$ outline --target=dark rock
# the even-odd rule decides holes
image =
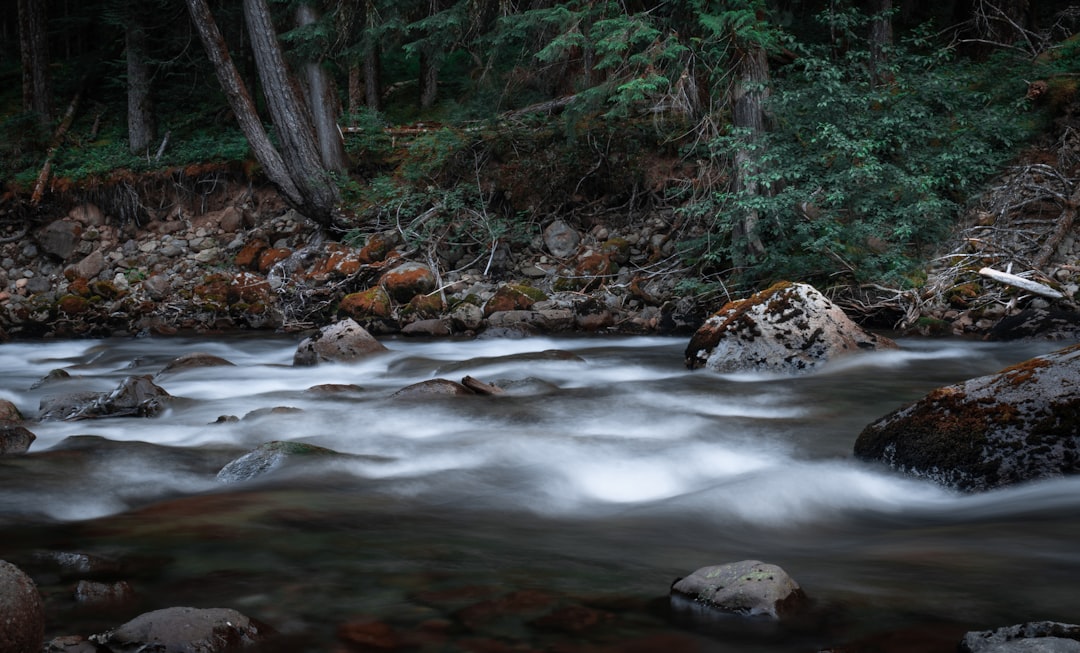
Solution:
[[[46,643],[43,649],[43,653],[101,653],[101,648],[83,637],[75,635],[56,637]]]
[[[483,310],[485,317],[497,312],[515,310],[529,310],[536,302],[548,299],[546,295],[540,290],[524,284],[505,284],[497,288],[494,294],[485,304]]]
[[[188,369],[221,366],[234,366],[233,363],[225,359],[208,353],[196,352],[192,352],[178,357],[169,362],[165,366],[158,374],[158,376],[171,372],[176,372]]]
[[[687,577],[677,580],[671,587],[673,608],[680,610],[702,606],[722,612],[754,617],[764,617],[776,620],[800,608],[805,600],[805,596],[798,584],[780,567],[755,560],[747,560],[738,562],[706,567],[697,570]],[[694,603],[687,605],[686,599]]]
[[[229,483],[245,481],[258,477],[280,468],[291,460],[340,455],[336,451],[305,443],[286,441],[269,442],[225,465],[217,474],[217,481],[225,483]]]
[[[420,320],[411,323],[402,328],[401,332],[403,335],[423,337],[443,337],[452,334],[452,324],[450,319],[446,318]]]
[[[1042,621],[1027,623],[980,632],[970,632],[965,635],[959,647],[960,653],[1080,653],[1080,625]]]
[[[1037,338],[1048,340],[1056,340],[1075,339],[1080,337],[1080,312],[1046,309],[1026,309],[1017,314],[1003,318],[987,334],[987,340],[1008,341]]]
[[[394,393],[391,397],[398,398],[406,398],[410,399],[437,396],[450,396],[475,395],[473,391],[459,383],[445,379],[436,378],[419,382],[405,387]]]
[[[691,369],[702,367],[720,372],[765,372],[795,374],[811,371],[840,356],[863,351],[897,348],[895,343],[886,338],[867,332],[850,320],[840,308],[811,286],[784,282],[777,284],[746,299],[730,302],[708,319],[693,335],[685,353],[686,366]]]
[[[35,434],[21,426],[7,422],[0,422],[0,455],[24,454],[30,447],[32,443],[36,438]]]
[[[74,592],[75,602],[85,605],[103,606],[120,604],[130,601],[135,597],[131,585],[125,581],[120,581],[109,583],[82,580],[77,583]]]
[[[81,240],[83,228],[78,222],[58,220],[49,224],[38,233],[37,240],[40,247],[46,253],[62,260],[68,259],[76,250]]]
[[[108,416],[127,416],[152,417],[164,410],[171,397],[165,390],[153,383],[149,375],[126,377],[117,388],[108,393],[82,393],[42,398],[40,406],[40,420],[75,420]]]
[[[21,422],[23,418],[20,412],[13,402],[4,399],[0,399],[0,423],[8,422],[9,423],[14,423]]]
[[[323,328],[318,332],[300,343],[294,358],[294,365],[301,366],[315,365],[321,362],[353,362],[377,353],[387,351],[386,347],[381,344],[353,319],[347,319]]]
[[[199,609],[188,607],[176,607],[159,610],[143,614],[115,629],[91,636],[90,640],[105,647],[112,653],[222,653],[255,645],[274,633],[271,629],[232,609],[221,608]]]
[[[105,268],[105,260],[103,255],[99,249],[91,253],[69,268],[70,273],[75,277],[87,279],[92,279],[98,276]]]
[[[0,653],[30,653],[41,649],[44,638],[45,617],[41,598],[33,580],[16,566],[8,562],[0,560]]]
[[[147,296],[154,301],[160,301],[166,298],[172,290],[171,282],[166,275],[161,274],[151,276],[140,283]]]
[[[32,385],[30,389],[36,389],[49,383],[70,379],[71,375],[66,370],[60,369],[53,369],[41,379]]]
[[[855,441],[854,453],[860,459],[884,462],[895,469],[966,491],[984,490],[1031,480],[1080,473],[1080,344],[1012,366],[996,374],[937,389],[915,403],[890,414],[867,426]]]

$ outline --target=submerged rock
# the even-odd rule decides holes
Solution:
[[[755,560],[737,562],[700,568],[687,577],[677,580],[671,588],[673,606],[677,609],[703,607],[737,615],[767,618],[777,620],[799,608],[806,598],[797,582],[778,566]],[[692,602],[688,607],[687,600]]]
[[[794,374],[810,371],[840,356],[862,351],[896,348],[896,344],[890,339],[867,332],[848,318],[844,312],[813,287],[805,284],[779,283],[746,299],[729,303],[708,319],[693,335],[685,353],[686,366],[691,369],[702,367],[720,372],[766,372]]]
[[[41,599],[34,581],[19,568],[9,562],[0,560],[0,653],[27,653],[40,650],[44,639],[45,616]]]
[[[405,398],[410,399],[437,396],[451,396],[472,395],[476,394],[463,384],[446,379],[437,378],[423,381],[407,386],[393,393],[392,398]]]
[[[966,633],[959,647],[960,653],[1080,653],[1080,625],[1042,621],[1027,623],[986,631]]]
[[[294,366],[311,366],[323,362],[353,362],[371,355],[387,351],[386,347],[379,342],[366,330],[354,320],[349,318],[323,328],[318,332],[300,343],[294,357]]]
[[[232,362],[212,354],[201,352],[192,352],[178,357],[169,362],[165,366],[158,374],[158,376],[173,372],[196,368],[223,366],[235,366]]]
[[[915,403],[890,414],[867,426],[855,441],[854,453],[860,459],[884,462],[895,469],[965,491],[985,490],[1026,481],[1080,473],[1080,344],[1008,368],[996,374],[937,389]]]
[[[145,613],[115,629],[89,637],[92,642],[104,646],[113,653],[134,653],[142,651],[161,653],[222,653],[255,645],[272,634],[272,629],[249,618],[235,610],[223,608],[200,609],[188,607],[174,607]]]
[[[218,473],[216,478],[219,482],[230,483],[245,481],[261,476],[280,468],[290,460],[340,455],[333,450],[305,443],[285,441],[273,441],[264,444],[227,464]]]

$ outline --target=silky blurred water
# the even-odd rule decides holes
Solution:
[[[14,343],[0,345],[0,393],[30,418],[47,395],[112,390],[126,375],[148,374],[176,400],[156,419],[120,418],[29,424],[37,438],[28,456],[0,459],[0,558],[19,560],[39,550],[78,550],[124,560],[153,560],[129,572],[140,609],[182,604],[234,607],[296,636],[288,650],[334,650],[336,624],[361,615],[414,627],[453,609],[419,599],[427,590],[467,587],[544,590],[560,597],[605,596],[638,602],[619,623],[626,642],[674,632],[706,651],[811,651],[925,623],[982,629],[1037,619],[1077,620],[1080,573],[1080,479],[1053,480],[977,495],[963,495],[851,458],[853,441],[866,424],[941,385],[986,374],[1061,345],[909,340],[897,351],[862,354],[798,379],[684,370],[681,338],[591,338],[449,341],[386,340],[390,352],[358,363],[292,368],[295,341],[285,336]],[[795,577],[818,606],[811,624],[783,633],[690,627],[663,611],[668,584],[700,566],[752,558],[779,564]],[[215,472],[241,454],[273,439],[302,441],[346,454],[307,460],[254,480],[223,485]],[[49,626],[56,633],[91,631],[127,615],[83,609],[64,598],[63,579],[43,578],[55,616]],[[393,398],[404,386],[435,377],[459,380],[467,375],[508,389],[504,396]],[[552,650],[552,634],[520,626],[481,633],[508,646]],[[170,360],[189,352],[208,352],[236,364],[158,374]],[[452,636],[433,650],[471,650]],[[56,368],[71,377],[37,384]],[[338,383],[336,391],[312,389]]]

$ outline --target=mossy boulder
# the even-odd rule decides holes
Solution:
[[[392,314],[392,303],[389,294],[380,286],[375,286],[362,291],[346,295],[342,300],[339,306],[339,314],[352,318],[360,322],[365,322],[371,319],[389,319]]]
[[[546,300],[547,296],[541,291],[527,284],[510,283],[499,286],[493,295],[484,305],[484,316],[487,317],[496,312],[516,310],[528,310],[537,302]]]
[[[880,349],[896,349],[896,344],[892,340],[866,331],[850,320],[844,312],[820,292],[807,284],[782,282],[742,300],[730,302],[704,322],[692,337],[685,353],[685,363],[691,369],[702,367],[720,372],[759,372],[789,374],[805,373],[818,368],[840,356]]]
[[[1034,480],[1080,473],[1080,344],[1007,368],[999,373],[936,389],[912,405],[899,409],[867,426],[855,441],[854,453],[859,459],[882,462],[895,469],[965,491],[979,491]]]

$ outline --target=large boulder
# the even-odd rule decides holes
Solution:
[[[272,632],[269,628],[232,609],[221,608],[199,609],[188,607],[175,607],[145,613],[115,629],[91,636],[90,640],[113,653],[135,653],[144,651],[158,653],[222,653],[252,646],[266,639]]]
[[[1043,621],[1020,624],[986,631],[966,633],[958,650],[962,653],[1080,653],[1080,625]]]
[[[881,461],[898,470],[963,490],[984,490],[1031,480],[1080,473],[1080,344],[1007,368],[999,373],[936,389],[915,403],[891,413],[866,427],[855,441],[854,454],[864,460]]]
[[[300,343],[294,357],[294,365],[301,366],[316,365],[321,362],[353,362],[374,354],[388,350],[354,320],[350,318],[325,327],[315,334],[307,338]]]
[[[691,369],[702,367],[720,372],[763,372],[789,374],[803,373],[817,368],[839,356],[861,351],[897,348],[890,339],[867,332],[849,319],[843,311],[810,285],[782,282],[745,299],[731,302],[706,320],[692,337],[685,353],[686,366]]]
[[[691,606],[751,617],[761,617],[777,620],[801,607],[806,597],[797,582],[778,566],[755,560],[746,560],[738,562],[704,567],[677,581],[671,587],[673,607],[677,609]]]
[[[25,653],[41,650],[44,639],[45,616],[41,599],[33,580],[13,564],[0,560],[0,653]]]

